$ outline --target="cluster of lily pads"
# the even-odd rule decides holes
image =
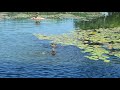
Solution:
[[[111,55],[118,57],[120,57],[120,27],[117,28],[111,28],[105,29],[101,28],[92,30],[75,30],[69,33],[64,34],[60,35],[52,35],[48,36],[41,34],[34,34],[37,38],[47,40],[51,40],[55,43],[63,45],[72,45],[76,46],[84,51],[81,52],[85,53],[89,53],[90,54],[85,56],[85,57],[90,59],[91,60],[103,60],[105,62],[110,62],[109,58],[110,58]]]

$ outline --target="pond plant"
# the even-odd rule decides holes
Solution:
[[[91,59],[92,60],[103,60],[105,62],[110,62],[109,57],[112,55],[119,57],[120,57],[120,33],[119,35],[120,31],[120,27],[117,28],[111,28],[103,29],[101,28],[93,30],[75,30],[69,33],[64,34],[60,35],[54,35],[48,36],[40,34],[34,34],[37,38],[47,40],[52,40],[54,42],[58,44],[65,45],[72,45],[76,46],[84,51],[81,52],[85,53],[89,53],[90,54],[84,57]]]

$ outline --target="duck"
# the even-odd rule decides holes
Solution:
[[[57,46],[55,43],[51,43],[51,47],[54,48],[58,47]]]
[[[57,54],[55,53],[57,52],[53,51],[51,53],[53,56]]]
[[[57,53],[56,52],[54,48],[53,47],[51,53],[53,56]]]

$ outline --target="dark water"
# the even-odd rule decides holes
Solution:
[[[54,57],[49,53],[51,52],[50,41],[40,40],[39,40],[32,34],[35,33],[42,33],[47,35],[54,34],[60,34],[68,32],[75,29],[74,24],[72,19],[68,19],[70,20],[62,20],[58,21],[54,20],[47,20],[41,21],[39,25],[35,25],[34,21],[28,20],[12,20],[0,21],[0,77],[3,78],[97,78],[95,77],[102,78],[115,78],[120,77],[120,69],[119,58],[113,57],[110,59],[115,60],[119,63],[112,63],[114,62],[109,63],[105,63],[102,61],[98,61],[90,60],[84,57],[85,54],[81,53],[80,49],[74,46],[64,46],[58,45],[57,49],[57,53]]]

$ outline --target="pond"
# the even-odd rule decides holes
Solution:
[[[55,56],[52,56],[51,53],[50,40],[39,40],[36,36],[35,38],[34,34],[38,33],[46,35],[59,35],[64,33],[68,33],[76,29],[75,22],[77,20],[71,19],[61,19],[63,20],[56,19],[52,19],[44,20],[37,24],[35,24],[35,22],[31,20],[23,19],[25,20],[1,20],[0,23],[0,74],[0,78],[116,78],[120,77],[120,61],[119,63],[120,58],[113,56],[110,57],[111,60],[115,61],[115,64],[114,62],[106,63],[100,60],[97,61],[91,60],[85,57],[83,57],[89,53],[82,53],[82,49],[81,49],[76,46],[72,45],[68,45],[64,46],[60,44],[57,45],[57,52]]]

